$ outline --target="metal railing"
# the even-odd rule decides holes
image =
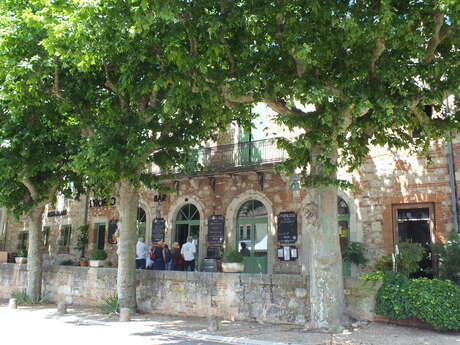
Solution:
[[[276,147],[276,138],[248,142],[244,142],[222,145],[211,147],[203,148],[191,151],[187,160],[183,167],[177,169],[174,173],[190,174],[204,172],[227,171],[246,167],[257,166],[276,163],[284,161],[287,157],[287,152]]]

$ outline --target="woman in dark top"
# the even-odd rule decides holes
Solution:
[[[172,256],[172,265],[171,269],[175,271],[183,271],[184,269],[184,263],[185,263],[182,256],[180,252],[180,246],[178,242],[174,242],[172,246],[172,252],[171,250]]]
[[[163,243],[164,242],[160,241],[158,242],[157,242],[154,248],[152,261],[153,259],[154,261],[153,266],[153,270],[165,270],[165,263],[163,255]]]

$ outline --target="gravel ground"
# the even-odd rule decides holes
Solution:
[[[6,301],[0,304],[0,340],[14,341],[19,344],[34,343],[43,343],[47,345],[62,344],[91,344],[98,340],[111,344],[168,344],[183,345],[187,344],[210,345],[226,343],[231,344],[271,345],[278,344],[341,345],[460,345],[460,333],[442,333],[424,329],[411,328],[379,323],[359,323],[340,334],[329,334],[308,331],[297,326],[265,324],[250,322],[221,320],[219,330],[214,333],[207,330],[208,322],[206,318],[169,316],[154,314],[135,314],[130,322],[118,322],[118,316],[101,314],[96,308],[69,306],[67,314],[59,315],[55,305],[35,306],[22,306],[17,309],[9,309]]]

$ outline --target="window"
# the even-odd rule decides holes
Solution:
[[[99,249],[104,249],[105,243],[105,239],[106,225],[104,224],[96,224],[95,228],[96,232],[96,248]]]
[[[46,248],[49,246],[50,226],[45,226],[43,229],[43,247]]]
[[[343,199],[339,197],[337,201],[338,213],[338,224],[340,243],[341,251],[344,251],[348,246],[349,241],[350,237],[350,213],[348,205]],[[349,262],[343,262],[343,273],[346,277],[351,275],[351,266]]]
[[[63,249],[68,249],[70,244],[71,234],[71,225],[63,225],[61,229],[61,235],[59,243],[60,248]]]

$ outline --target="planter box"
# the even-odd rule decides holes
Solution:
[[[223,262],[222,265],[222,271],[228,273],[240,273],[244,272],[244,263],[227,263]]]
[[[16,263],[19,264],[26,264],[27,262],[27,257],[16,257],[15,260]]]
[[[89,266],[92,267],[104,267],[105,261],[106,260],[89,260]]]

